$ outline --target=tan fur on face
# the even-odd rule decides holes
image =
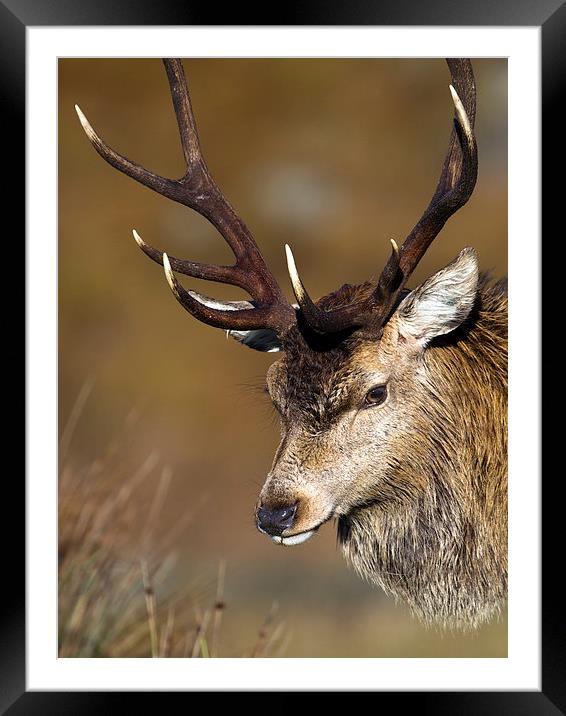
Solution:
[[[506,356],[507,302],[504,285],[490,286],[483,277],[478,286],[476,304],[465,323],[445,335],[428,341],[426,348],[400,331],[400,313],[395,314],[379,337],[359,330],[324,351],[309,345],[298,331],[287,338],[284,358],[269,370],[268,386],[282,413],[282,442],[259,500],[273,506],[300,503],[294,533],[312,528],[333,515],[339,517],[338,534],[345,556],[360,575],[407,602],[422,620],[456,626],[475,626],[495,614],[505,601],[507,585],[507,406]],[[363,409],[366,391],[383,382],[390,392],[384,405]],[[346,287],[321,302],[350,301],[354,291],[363,295],[367,287]]]

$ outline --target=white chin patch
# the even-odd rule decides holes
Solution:
[[[287,546],[297,545],[302,543],[306,541],[314,534],[316,530],[312,530],[288,537],[272,536],[271,538],[273,542]]]

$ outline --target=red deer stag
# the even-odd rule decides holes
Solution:
[[[477,179],[477,151],[473,129],[476,106],[475,81],[469,59],[448,59],[455,114],[449,146],[436,190],[425,212],[399,248],[392,240],[392,252],[376,284],[347,285],[314,302],[298,275],[291,250],[286,247],[289,272],[297,304],[290,304],[267,266],[251,234],[217,186],[202,155],[182,63],[178,58],[163,60],[169,83],[187,170],[178,181],[155,175],[114,151],[101,140],[77,106],[77,114],[92,145],[109,164],[154,191],[199,212],[215,226],[235,254],[234,266],[212,265],[175,258],[145,243],[134,230],[134,237],[144,253],[163,266],[168,284],[181,305],[198,320],[225,331],[238,341],[259,351],[283,351],[283,357],[269,368],[266,387],[281,417],[282,440],[256,506],[256,526],[277,544],[296,545],[310,538],[322,524],[336,517],[339,542],[346,557],[360,575],[407,602],[420,619],[449,626],[474,627],[498,613],[507,597],[507,296],[505,282],[493,283],[479,273],[475,249],[466,248],[449,264],[411,291],[405,287],[410,275],[447,220],[469,200]],[[223,302],[182,287],[174,273],[234,285],[250,293],[251,301]]]

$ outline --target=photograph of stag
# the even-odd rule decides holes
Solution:
[[[254,539],[268,545],[283,571],[306,546],[287,551],[274,547],[302,545],[334,523],[337,549],[374,595],[376,613],[383,593],[409,609],[412,620],[442,634],[472,635],[503,618],[507,597],[507,282],[488,252],[486,265],[483,233],[478,244],[466,233],[466,245],[443,244],[447,259],[442,263],[420,262],[431,245],[442,244],[445,224],[465,206],[473,206],[476,183],[481,190],[483,158],[481,142],[476,143],[476,80],[470,59],[444,60],[445,90],[453,115],[446,115],[446,102],[435,115],[445,128],[448,150],[424,170],[440,177],[423,214],[402,219],[414,227],[393,238],[374,225],[369,229],[379,255],[388,255],[382,270],[365,248],[366,280],[323,292],[303,249],[290,230],[277,249],[256,241],[213,177],[215,165],[201,145],[208,146],[197,102],[186,60],[163,59],[185,166],[181,179],[171,179],[143,167],[115,149],[117,130],[108,142],[104,125],[77,96],[75,109],[85,134],[97,153],[115,169],[156,193],[203,216],[226,242],[236,261],[216,263],[181,257],[184,244],[190,256],[191,236],[165,250],[166,235],[155,239],[130,215],[133,237],[140,250],[162,268],[164,280],[185,311],[241,346],[265,354],[261,390],[271,403],[280,426],[280,439],[271,465],[256,482],[256,503],[237,516],[244,525],[253,509]],[[216,452],[226,447],[234,467],[242,452],[227,434],[210,436]],[[216,282],[220,297],[212,298],[178,277]],[[286,259],[289,292],[280,274],[269,269],[278,254]],[[196,375],[203,398],[216,378],[211,372]],[[390,149],[398,165],[404,164],[403,146]],[[359,253],[354,234],[342,251]],[[237,389],[224,407],[228,413],[239,400]],[[394,112],[395,103],[381,102],[380,113]],[[174,348],[160,345],[164,362]],[[213,529],[222,529],[223,515],[217,514]],[[230,341],[219,344],[217,352],[230,350]],[[404,210],[401,202],[393,207],[398,217]],[[316,265],[327,262],[322,248]],[[246,292],[237,301],[229,291]],[[292,200],[302,206],[299,189]],[[478,101],[478,118],[484,106]]]

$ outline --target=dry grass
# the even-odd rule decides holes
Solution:
[[[224,600],[225,562],[220,562],[213,600],[196,578],[181,590],[172,584],[176,543],[190,525],[191,514],[164,533],[159,519],[172,479],[172,471],[153,453],[133,472],[120,460],[119,441],[112,445],[104,458],[81,467],[75,465],[70,449],[72,435],[91,388],[87,384],[81,392],[61,438],[60,451],[59,512],[59,657],[221,657],[220,632],[226,605]],[[273,609],[250,641],[252,645],[241,649],[241,656],[265,657],[281,651],[282,624],[277,623]],[[149,485],[157,483],[148,504],[144,496]],[[120,484],[118,491],[108,486]]]

